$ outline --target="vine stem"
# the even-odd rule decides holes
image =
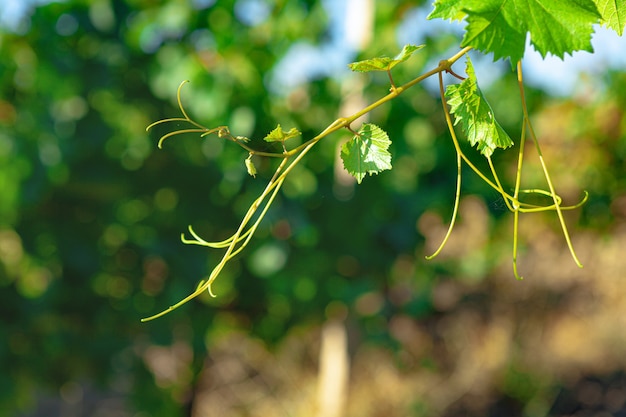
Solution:
[[[392,87],[390,93],[351,115],[350,116],[338,118],[318,135],[312,139],[286,153],[285,155],[292,155],[299,152],[310,144],[318,141],[324,137],[339,130],[350,126],[355,120],[388,102],[394,99],[407,90],[428,78],[434,75],[445,71],[449,71],[452,65],[473,48],[465,47],[453,56],[445,60],[440,61],[437,67],[424,73],[410,81],[398,87]]]
[[[518,277],[516,264],[517,250],[517,229],[519,212],[543,211],[554,208],[558,213],[568,245],[577,264],[582,267],[575,254],[562,215],[562,210],[575,208],[586,202],[587,196],[577,205],[569,207],[561,207],[561,199],[555,192],[528,117],[521,78],[521,63],[518,68],[524,115],[523,137],[526,124],[538,150],[544,173],[550,188],[550,192],[539,190],[520,190],[521,158],[519,162],[514,195],[510,195],[504,191],[490,158],[488,159],[495,183],[486,177],[469,159],[462,151],[454,131],[454,127],[445,97],[442,74],[447,71],[458,78],[464,79],[450,69],[452,65],[472,49],[467,46],[448,59],[440,61],[438,66],[424,73],[397,88],[388,70],[391,86],[389,93],[366,107],[349,116],[336,119],[315,137],[290,150],[286,149],[283,141],[283,153],[257,151],[247,145],[248,138],[232,135],[226,125],[209,129],[189,117],[182,104],[181,89],[188,81],[183,81],[179,86],[177,92],[177,102],[183,117],[163,119],[149,125],[146,130],[163,123],[172,122],[189,122],[193,128],[176,130],[161,136],[158,145],[159,149],[167,138],[184,133],[200,133],[201,137],[215,133],[220,137],[233,141],[249,153],[249,157],[255,155],[282,159],[262,193],[255,199],[248,209],[235,233],[229,238],[220,242],[209,242],[203,239],[189,225],[189,232],[194,239],[187,239],[181,234],[182,243],[226,249],[220,261],[213,269],[206,280],[201,281],[193,292],[175,304],[155,315],[142,319],[142,322],[153,320],[172,311],[206,291],[213,297],[212,285],[228,262],[247,246],[289,174],[312,148],[322,139],[333,133],[345,128],[353,132],[350,126],[355,120],[394,99],[407,90],[435,74],[439,76],[440,92],[445,115],[457,156],[457,181],[454,207],[449,228],[439,248],[428,259],[435,257],[442,249],[450,236],[458,213],[460,199],[462,162],[464,161],[483,181],[502,195],[509,209],[515,213],[514,234],[514,273]],[[552,206],[537,206],[519,202],[519,192],[536,193],[551,196],[554,202]],[[255,218],[254,223],[248,225]]]
[[[181,239],[183,243],[194,244],[216,248],[227,248],[220,262],[215,266],[206,280],[201,281],[193,292],[175,304],[155,315],[142,319],[143,323],[163,316],[198,296],[206,290],[214,297],[211,286],[229,260],[242,251],[247,245],[273,201],[287,176],[310,150],[323,138],[343,128],[350,128],[351,123],[363,115],[388,102],[432,75],[448,71],[455,62],[472,48],[466,47],[448,59],[440,61],[437,67],[419,76],[399,87],[392,82],[390,93],[359,111],[347,117],[338,118],[312,139],[291,150],[283,149],[282,153],[276,153],[256,151],[244,143],[248,138],[233,137],[226,126],[209,129],[189,117],[182,104],[181,95],[181,89],[188,81],[183,81],[179,86],[177,92],[177,102],[183,117],[163,119],[149,125],[146,130],[150,129],[159,124],[170,122],[187,122],[195,127],[174,131],[162,136],[157,144],[160,149],[166,139],[182,133],[200,133],[202,137],[216,132],[218,136],[228,138],[253,155],[282,158],[281,162],[261,195],[252,203],[237,230],[230,238],[220,242],[209,242],[198,236],[190,225],[189,230],[194,240],[186,239],[182,234]],[[254,223],[246,231],[246,228],[265,200],[265,205]],[[457,187],[457,206],[460,183]]]
[[[276,171],[273,178],[260,196],[252,204],[241,222],[239,227],[230,240],[231,242],[228,246],[221,260],[213,269],[207,280],[201,281],[196,290],[180,301],[166,309],[152,316],[140,320],[143,322],[150,321],[165,315],[195,298],[205,291],[209,292],[211,296],[215,297],[211,289],[212,284],[230,259],[238,254],[247,244],[253,235],[256,228],[269,208],[283,183],[284,177],[276,178],[288,160],[284,159]],[[236,246],[244,232],[246,226],[262,203],[269,194],[270,196],[266,204],[259,217],[246,234],[246,238],[239,248],[235,249]]]
[[[456,145],[458,142],[454,130],[450,114],[447,108],[447,103],[445,99],[445,94],[442,73],[438,73],[440,94],[442,98],[442,104],[447,125],[448,125],[451,136],[453,136],[453,142],[455,146],[457,166],[457,173],[455,198],[451,220],[447,231],[441,243],[432,255],[426,256],[424,257],[428,260],[435,258],[443,249],[447,242],[452,232],[456,219],[460,202],[462,163],[460,148]]]
[[[519,274],[517,265],[518,249],[518,244],[519,236],[518,232],[519,228],[519,204],[513,207],[516,209],[513,211],[514,215],[513,224],[513,252],[512,256],[513,272],[516,279],[520,280],[524,278]],[[523,123],[520,139],[520,147],[518,153],[518,165],[517,167],[514,194],[515,202],[518,199],[521,185],[521,178],[525,146],[526,136],[526,123]]]
[[[523,83],[523,77],[521,61],[518,61],[517,67],[518,83],[520,92],[524,122],[524,124],[528,126],[528,132],[534,144],[537,151],[540,163],[552,197],[554,202],[554,206],[568,247],[572,257],[579,269],[583,267],[576,254],[565,222],[559,200],[557,195],[541,150],[529,116]]]

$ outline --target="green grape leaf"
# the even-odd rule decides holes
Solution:
[[[601,15],[601,23],[607,27],[615,31],[620,36],[623,34],[626,23],[626,0],[595,0],[596,5]]]
[[[533,46],[544,57],[549,53],[561,58],[578,50],[592,51],[591,40],[594,24],[599,22],[600,14],[593,0],[438,0],[429,18],[437,18],[454,19],[465,14],[467,24],[465,28],[466,32],[462,41],[462,46],[470,46],[486,53],[494,52],[494,59],[510,58],[513,65],[524,56],[527,33],[530,33],[530,39]],[[598,2],[607,0],[594,0]]]
[[[510,1],[502,0],[489,0],[482,3],[478,2],[473,9],[464,9],[468,14],[466,18],[467,24],[465,30],[466,32],[462,41],[462,46],[471,46],[485,53],[494,52],[494,61],[503,58],[510,58],[512,64],[517,63],[523,56],[526,43],[526,29],[520,25],[516,11]],[[509,7],[502,4],[504,2],[508,3]]]
[[[466,15],[462,9],[462,2],[455,0],[437,0],[434,4],[434,9],[427,17],[427,19],[433,19],[438,18],[452,20],[462,20]]]
[[[417,45],[406,44],[403,48],[401,52],[393,58],[385,57],[379,57],[356,62],[352,63],[348,65],[351,70],[357,72],[384,71],[388,71],[398,64],[409,59],[414,52],[424,47],[424,45],[415,46]]]
[[[493,111],[479,89],[471,61],[468,56],[466,71],[468,77],[459,84],[448,86],[445,93],[451,112],[455,117],[455,125],[460,123],[471,145],[476,147],[485,157],[490,157],[496,148],[506,149],[514,144],[512,140],[495,119]]]
[[[580,50],[592,52],[591,39],[593,32],[593,24],[597,23],[600,16],[593,0],[528,0],[518,2],[517,7],[526,26],[525,29],[531,33],[531,42],[544,58],[549,53],[563,58],[565,54]]]
[[[280,124],[278,124],[276,128],[269,133],[264,139],[265,141],[270,142],[283,142],[289,139],[300,135],[302,133],[295,128],[291,128],[288,132],[284,132]]]
[[[367,123],[363,124],[356,135],[342,146],[341,155],[345,169],[355,177],[359,185],[367,174],[377,174],[382,171],[391,169],[391,155],[388,150],[388,148],[391,142],[386,132],[376,125]]]

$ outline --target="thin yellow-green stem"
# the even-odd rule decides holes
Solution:
[[[461,184],[462,160],[459,154],[457,152],[457,174],[455,195],[455,199],[453,209],[449,226],[447,231],[442,241],[438,247],[433,254],[425,256],[425,259],[430,260],[438,256],[445,246],[450,237],[455,224],[456,219],[458,214],[458,210],[460,202]]]
[[[517,280],[521,280],[524,278],[519,274],[517,265],[518,247],[518,238],[519,216],[519,210],[516,210],[512,213],[514,214],[513,225],[513,252],[512,256],[513,270],[514,276]]]
[[[192,124],[201,129],[206,129],[205,127],[194,121],[189,117],[182,104],[181,95],[181,90],[184,85],[190,81],[188,80],[183,80],[179,85],[177,92],[177,103],[182,114],[183,114],[184,118],[173,118],[161,120],[153,123],[149,125],[146,129],[148,132],[152,127],[161,123],[178,120],[182,121],[186,121]]]
[[[524,120],[528,127],[528,132],[535,145],[541,166],[551,194],[554,202],[554,207],[558,217],[568,247],[571,255],[578,267],[582,268],[583,266],[576,255],[562,212],[553,183],[551,180],[546,164],[535,133],[529,117],[523,84],[522,65],[520,60],[517,65],[518,81],[520,91]]]
[[[247,244],[253,234],[249,234],[247,238],[239,248],[235,249],[236,243],[239,241],[238,236],[241,232],[251,217],[251,215],[245,217],[236,233],[233,236],[233,241],[228,247],[220,262],[213,269],[208,279],[203,281],[197,286],[196,290],[180,301],[157,314],[143,319],[140,321],[145,322],[150,321],[163,316],[169,313],[195,298],[207,290],[214,298],[214,295],[211,290],[211,286],[214,281],[221,272],[228,261],[242,250]],[[266,208],[270,205],[282,185],[282,181],[280,181],[275,188],[268,201]],[[266,210],[264,210],[262,214],[264,214]],[[256,228],[257,223],[253,228]]]
[[[235,250],[236,243],[239,241],[238,236],[246,225],[247,221],[252,216],[246,216],[237,231],[233,236],[232,242],[228,247],[220,262],[215,266],[207,280],[203,280],[197,287],[196,290],[180,301],[157,314],[140,320],[144,322],[153,320],[163,316],[169,313],[202,294],[203,292],[208,291],[211,296],[215,296],[211,290],[211,286],[214,281],[221,272],[228,261],[247,245],[248,242],[252,235],[251,233],[244,243],[239,248]],[[272,194],[266,206],[269,207],[269,206],[280,188],[281,182],[279,183]]]
[[[457,173],[456,184],[455,199],[451,219],[446,233],[442,241],[439,246],[432,255],[426,256],[424,257],[428,260],[435,258],[443,249],[452,233],[458,212],[460,198],[462,174],[462,159],[458,149],[455,145],[457,165]],[[447,124],[451,135],[454,136],[454,142],[456,138],[451,118],[447,109],[447,104],[445,98],[445,93],[443,83],[443,78],[441,73],[438,74],[440,93],[442,99],[442,103]]]
[[[518,201],[520,190],[525,145],[526,135],[526,123],[523,123],[520,139],[520,145],[518,153],[518,164],[516,174],[513,205],[514,209],[513,230],[513,253],[512,257],[514,277],[519,280],[524,278],[519,274],[517,262],[518,255],[519,229],[519,221],[520,205]]]
[[[195,291],[180,301],[159,313],[149,317],[142,319],[142,322],[150,321],[163,316],[174,310],[203,293],[204,291],[208,291],[213,296],[211,289],[212,284],[221,272],[228,261],[243,250],[253,235],[256,228],[269,208],[288,174],[310,149],[315,145],[317,141],[309,144],[291,163],[287,168],[283,170],[289,159],[284,159],[279,166],[263,192],[252,204],[242,220],[238,229],[229,240],[231,242],[228,246],[220,262],[215,266],[207,280],[202,282]],[[254,215],[259,207],[270,192],[272,192],[270,197],[255,224],[249,229],[249,233],[243,231],[250,220]],[[235,247],[244,235],[248,235],[243,243],[236,250]]]
[[[171,132],[162,136],[159,140],[157,146],[160,150],[162,147],[162,145],[165,140],[171,137],[182,134],[189,133],[201,133],[206,132],[206,129],[195,128],[193,129],[184,129]]]
[[[227,248],[220,262],[215,266],[207,280],[202,282],[196,289],[196,290],[180,301],[159,313],[141,320],[143,322],[150,321],[165,315],[195,298],[205,291],[208,291],[213,297],[214,295],[211,290],[211,286],[226,264],[232,257],[239,253],[241,249],[247,245],[254,231],[260,222],[260,219],[252,226],[251,232],[243,243],[239,248],[234,249],[247,224],[263,201],[271,191],[271,195],[265,206],[260,216],[262,218],[277,194],[283,182],[284,177],[276,177],[287,162],[284,158],[274,175],[263,192],[254,202],[251,206],[241,222],[239,227],[231,239],[231,243]]]
[[[462,174],[462,160],[459,154],[457,152],[457,174],[455,195],[455,199],[452,213],[450,223],[448,227],[447,231],[442,241],[438,247],[433,254],[425,256],[425,259],[430,260],[438,256],[445,246],[450,237],[455,224],[456,219],[458,214],[458,210],[460,202],[461,184]]]
[[[555,195],[557,201],[557,205],[553,204],[546,206],[534,205],[532,204],[519,202],[520,206],[519,211],[522,213],[527,213],[547,211],[552,210],[556,210],[554,206],[558,205],[561,211],[574,210],[579,208],[587,202],[589,195],[587,191],[584,191],[584,195],[582,199],[577,203],[573,205],[567,206],[562,206],[562,199],[559,195]],[[552,194],[548,191],[540,189],[522,189],[518,192],[528,194],[535,194],[544,195],[553,198]]]
[[[486,158],[495,181],[497,185],[498,189],[497,191],[501,194],[507,207],[510,211],[514,211],[513,206],[516,203],[513,199],[513,205],[510,203],[508,196],[504,190],[492,160],[490,156],[487,156]]]
[[[522,125],[522,128],[520,138],[520,145],[518,153],[518,164],[516,172],[516,176],[514,192],[514,199],[518,199],[521,185],[521,181],[523,162],[525,148],[526,134],[526,125],[525,121]],[[521,82],[521,79],[518,80]]]
[[[518,174],[516,174],[516,183],[513,197],[504,192],[491,158],[487,157],[488,162],[498,188],[496,189],[503,197],[508,209],[512,212],[518,211],[522,213],[542,212],[555,209],[555,206],[558,205],[561,210],[570,210],[578,208],[588,199],[588,193],[585,192],[585,196],[582,201],[572,206],[562,206],[562,198],[558,195],[554,195],[548,191],[540,189],[520,189],[519,175],[521,175],[521,164],[518,164]],[[549,206],[538,205],[522,202],[519,199],[519,193],[530,194],[537,194],[547,196],[551,198],[555,197],[558,204],[547,205]]]

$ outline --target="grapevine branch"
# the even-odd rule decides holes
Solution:
[[[446,72],[464,81],[464,78],[452,71],[452,65],[468,53],[471,48],[467,47],[445,60],[440,61],[436,67],[400,86],[396,86],[391,75],[392,66],[407,59],[411,53],[420,48],[414,46],[406,47],[397,59],[384,61],[388,63],[386,70],[391,84],[390,92],[373,103],[349,116],[337,118],[316,136],[289,150],[285,143],[286,139],[300,133],[293,129],[285,134],[279,126],[272,133],[279,132],[269,141],[281,141],[282,152],[259,151],[248,145],[249,139],[242,136],[233,136],[227,126],[208,128],[190,118],[182,103],[181,96],[182,87],[189,81],[183,81],[179,86],[177,92],[177,101],[182,117],[167,118],[154,122],[147,127],[148,131],[158,125],[173,122],[185,122],[193,127],[172,131],[160,137],[157,147],[162,148],[164,141],[177,135],[192,133],[196,133],[203,137],[213,134],[239,145],[248,155],[245,163],[249,173],[254,176],[256,172],[251,156],[278,158],[280,161],[262,193],[253,201],[234,234],[226,240],[215,242],[208,241],[197,234],[190,225],[188,229],[191,238],[187,238],[183,232],[181,239],[183,243],[225,250],[220,262],[215,266],[206,279],[202,280],[193,292],[175,304],[157,314],[142,319],[143,322],[158,318],[176,309],[206,291],[213,297],[212,285],[228,262],[247,246],[289,174],[313,147],[322,139],[342,129],[347,129],[360,138],[362,133],[351,130],[351,125],[355,120],[399,96],[399,95],[433,75],[438,74],[444,114],[456,152],[457,170],[457,180],[454,207],[451,221],[447,232],[439,248],[426,259],[431,259],[440,253],[451,234],[458,211],[461,188],[461,170],[463,161],[489,186],[499,192],[505,200],[507,206],[514,214],[514,251],[513,255],[514,273],[518,279],[516,260],[517,256],[517,230],[519,213],[552,210],[557,211],[568,245],[577,264],[580,265],[574,253],[562,215],[562,211],[577,208],[586,201],[587,196],[579,203],[573,206],[561,206],[562,200],[555,192],[540,152],[540,158],[550,191],[531,189],[520,189],[521,156],[527,129],[538,150],[538,143],[530,122],[522,89],[522,100],[524,115],[524,122],[520,147],[520,157],[514,194],[511,195],[504,191],[489,155],[488,160],[493,177],[493,181],[480,171],[462,151],[454,129],[444,90],[442,73]],[[554,204],[547,206],[538,206],[519,201],[519,194],[534,194],[552,197]],[[368,131],[370,140],[380,140],[387,139],[386,134],[377,128],[381,133],[372,130]],[[520,84],[522,88],[521,65],[518,69]]]

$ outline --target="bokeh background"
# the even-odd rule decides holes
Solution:
[[[339,134],[323,140],[290,177],[247,250],[228,266],[213,288],[219,297],[203,296],[157,321],[140,324],[140,318],[156,313],[187,295],[218,261],[222,252],[182,244],[179,238],[189,225],[210,241],[228,237],[271,174],[270,167],[261,165],[256,179],[246,175],[244,151],[215,137],[179,136],[157,151],[157,138],[170,130],[164,125],[146,134],[145,126],[158,119],[178,116],[175,91],[182,80],[190,80],[181,93],[189,114],[207,126],[229,125],[234,134],[260,139],[278,124],[297,128],[309,139],[338,117],[357,110],[388,92],[385,74],[352,74],[345,64],[366,57],[396,54],[405,42],[427,46],[393,72],[397,83],[408,81],[458,50],[460,27],[425,20],[430,2],[207,0],[69,0],[61,3],[21,2],[26,14],[9,13],[14,2],[3,2],[0,41],[0,416],[210,417],[217,416],[626,416],[626,256],[626,114],[626,74],[600,58],[592,72],[573,72],[573,65],[546,70],[545,79],[560,70],[575,82],[559,91],[529,86],[529,105],[558,193],[574,204],[587,189],[591,199],[582,209],[565,213],[583,269],[575,267],[553,212],[521,217],[520,282],[512,278],[512,217],[501,198],[469,171],[465,172],[459,218],[450,242],[437,259],[426,261],[444,235],[452,210],[456,174],[455,157],[433,83],[425,83],[372,113],[368,120],[383,127],[391,137],[394,169],[356,184],[341,171],[338,147],[347,136]],[[517,86],[509,65],[476,55],[477,76],[500,121],[515,139],[520,136],[521,112]],[[524,178],[527,188],[545,187],[533,148],[529,146]],[[495,161],[509,184],[513,184],[517,155],[498,152]]]

